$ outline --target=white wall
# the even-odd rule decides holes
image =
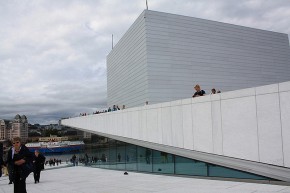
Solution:
[[[146,38],[144,18],[144,14],[142,13],[121,39],[114,47],[110,53],[107,57],[107,84],[108,102],[108,106],[119,105],[120,109],[124,104],[128,107],[136,106],[140,105],[140,100],[143,105],[145,101],[148,100],[147,93],[148,81],[147,81],[146,50]]]
[[[194,84],[200,84],[208,94],[213,87],[222,91],[222,92],[252,87],[286,81],[290,80],[290,48],[287,34],[280,33],[246,27],[202,19],[154,11],[145,10],[138,18],[116,45],[107,57],[108,85],[108,106],[125,104],[129,108],[142,105],[147,101],[152,104],[187,98],[192,96],[194,92],[193,88]]]
[[[146,42],[148,74],[149,103],[157,103],[171,101],[179,99],[187,98],[193,95],[193,85],[200,84],[205,91],[209,94],[212,88],[216,88],[224,92],[234,90],[248,88],[250,84],[253,87],[280,82],[290,81],[290,50],[289,46],[288,35],[280,33],[246,27],[191,17],[153,11],[145,11],[146,35]]]
[[[290,168],[290,82],[270,85],[259,87],[227,92],[215,95],[208,95],[203,97],[193,98],[132,108],[114,112],[96,115],[92,115],[62,120],[62,124],[69,126],[140,140],[176,147],[221,155],[248,160],[282,166]]]

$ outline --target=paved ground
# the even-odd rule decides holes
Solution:
[[[41,177],[39,184],[34,184],[33,176],[31,174],[27,179],[27,189],[28,193],[128,193],[132,192],[137,193],[290,193],[290,186],[273,185],[224,181],[199,179],[182,177],[178,177],[159,175],[154,175],[130,172],[129,175],[124,175],[123,171],[119,171],[93,168],[79,166],[77,167],[70,167],[47,170],[43,171]],[[0,193],[13,193],[13,185],[8,185],[8,177],[0,177]]]

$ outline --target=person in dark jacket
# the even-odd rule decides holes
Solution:
[[[32,161],[33,155],[25,145],[21,144],[21,140],[20,137],[14,137],[12,141],[13,146],[8,152],[7,160],[8,164],[14,165],[13,166],[13,171],[14,189],[14,193],[27,193],[26,188],[26,180],[27,174],[29,174],[27,167]]]
[[[9,179],[9,183],[7,184],[12,184],[14,180],[13,177],[13,166],[14,166],[13,162],[8,162],[8,160],[6,160],[6,164],[8,171]],[[8,152],[13,148],[12,146]]]
[[[44,168],[45,158],[38,150],[35,150],[34,157],[34,177],[35,183],[39,183],[40,176],[41,170],[45,169]]]

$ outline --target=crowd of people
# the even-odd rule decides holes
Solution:
[[[199,86],[198,84],[194,86],[195,91],[197,91],[193,94],[192,98],[193,96],[193,98],[206,95],[206,92],[205,91],[201,89],[200,84]],[[215,94],[220,93],[222,92],[219,90],[217,92],[215,88],[212,88],[211,90],[211,94]]]
[[[98,110],[92,113],[93,114],[98,114],[110,112],[121,110],[125,109],[125,105],[122,105],[122,109],[121,107],[120,109],[118,105],[113,105],[113,107],[109,107],[108,109]],[[196,97],[202,96],[206,95],[206,92],[203,90],[201,88],[199,84],[197,84],[194,86],[195,92],[192,96],[193,98]],[[211,94],[217,94],[222,92],[219,90],[217,90],[214,88],[211,89]],[[80,113],[79,117],[80,116],[86,116],[90,114],[86,113]],[[145,106],[149,104],[149,102],[147,101],[145,101]]]
[[[56,165],[57,166],[62,163],[62,160],[61,159],[51,158],[45,162],[45,166],[48,165],[51,167]]]
[[[93,114],[98,114],[110,112],[114,111],[123,110],[125,109],[125,104],[124,106],[123,104],[121,109],[118,105],[113,105],[112,109],[110,106],[108,109],[98,110],[92,113]],[[90,115],[89,113],[80,113],[79,116],[85,116]]]
[[[106,162],[107,162],[108,159],[106,155],[104,154],[101,155],[101,157],[95,156],[88,157],[87,152],[83,157],[81,156],[78,157],[74,154],[70,160],[70,163],[74,164],[72,165],[74,166],[78,166],[79,164],[80,163],[86,165],[90,165],[91,163]]]

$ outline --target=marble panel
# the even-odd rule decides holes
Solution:
[[[277,92],[272,94],[260,95],[256,96],[257,110],[258,129],[259,141],[259,150],[260,162],[283,166],[283,156],[282,145],[281,122],[280,115],[279,96]]]
[[[281,112],[282,130],[283,149],[284,161],[284,166],[286,167],[290,167],[290,99],[290,91],[286,92],[280,92],[280,104]]]
[[[151,109],[147,110],[147,131],[148,141],[156,143],[158,140],[158,110],[156,109]]]
[[[109,135],[110,134],[112,134],[112,117],[111,113],[107,113],[106,122],[107,127]]]
[[[204,96],[203,96],[192,98],[192,104],[197,103],[202,103],[211,101],[211,96],[210,95],[206,95]]]
[[[246,97],[224,100],[223,99],[221,105],[222,119],[223,141],[223,152],[225,156],[233,157],[255,161],[259,161],[258,146],[258,136],[256,114],[256,108],[255,95],[250,97]]]
[[[148,140],[147,125],[147,110],[142,110],[141,113],[141,124],[142,136],[141,140],[147,141]]]
[[[116,124],[115,126],[117,130],[118,135],[126,137],[128,136],[125,135],[126,131],[127,128],[124,127],[123,122],[123,112],[119,111],[116,113],[116,122],[117,126]]]
[[[121,115],[120,113],[121,120],[120,124],[123,126],[120,128],[120,130],[119,134],[122,136],[127,137],[129,128],[127,127],[129,127],[128,118],[128,113],[125,112],[124,114],[123,111]]]
[[[105,115],[101,115],[100,119],[101,117],[100,131],[100,132],[104,132],[104,134],[107,130],[106,117]]]
[[[128,138],[132,138],[132,119],[134,112],[125,112],[127,115],[127,124],[128,124],[125,134]]]
[[[188,98],[186,99],[182,99],[181,102],[183,105],[187,104],[191,104],[192,102],[192,98]]]
[[[147,105],[147,109],[152,109],[161,108],[162,104],[161,106],[161,103],[159,103],[155,104]]]
[[[171,108],[169,107],[162,107],[161,120],[162,118],[162,141],[164,145],[172,145],[172,139],[171,122]]]
[[[285,91],[290,91],[290,81],[286,82],[279,83],[279,90],[280,92]]]
[[[171,107],[171,112],[172,132],[172,142],[173,146],[183,148],[183,140],[184,142],[183,135],[183,121],[182,114],[183,116],[182,110],[182,106],[178,105],[176,106]],[[180,99],[178,104],[182,104],[181,103]]]
[[[255,92],[255,88],[248,88],[246,89],[238,90],[226,92],[219,94],[221,95],[221,99],[228,99],[237,98],[250,96],[254,96],[256,94]]]
[[[212,107],[211,106],[212,114],[212,119],[213,137],[213,153],[221,155],[223,155],[223,136],[221,122],[222,124],[221,109],[221,101],[214,101],[211,103]]]
[[[191,104],[185,104],[187,105],[182,105],[182,117],[183,125],[182,123],[183,132],[183,136],[184,140],[183,141],[183,145],[185,149],[193,150],[193,134],[192,119]]]
[[[118,120],[118,115],[120,115],[116,112],[112,113],[113,130],[112,131],[114,135],[118,135],[121,136],[122,134],[122,130],[119,129]]]
[[[194,150],[210,153],[214,152],[213,151],[212,125],[211,112],[211,102],[206,102],[208,103],[200,103],[192,104],[192,111],[193,125],[194,145]]]
[[[144,123],[145,121],[143,119],[143,111],[145,110],[139,110],[138,113],[138,121],[139,119],[138,124],[139,122],[138,129],[138,138],[136,139],[142,140],[144,139],[143,128]]]
[[[137,139],[139,139],[139,135],[140,131],[141,130],[139,126],[140,126],[139,121],[139,111],[135,111],[133,112],[129,112],[132,113],[131,116],[132,132],[132,138]]]
[[[171,103],[169,102],[168,102],[161,103],[161,106],[164,107],[170,107],[171,105]]]
[[[220,101],[221,97],[221,94],[211,94],[210,97],[211,97],[211,101],[216,101],[216,100]]]
[[[268,94],[271,93],[278,92],[278,84],[270,84],[272,85],[267,85],[254,88],[256,89],[256,95]]]
[[[158,120],[157,121],[158,125],[157,130],[158,130],[157,133],[158,131],[157,137],[158,135],[158,140],[156,142],[160,144],[164,143],[163,142],[163,137],[162,122],[162,108],[158,108],[160,109],[157,109],[158,116]]]
[[[170,106],[175,106],[183,104],[182,103],[182,101],[180,100],[174,100],[176,101],[171,101],[170,104]]]

